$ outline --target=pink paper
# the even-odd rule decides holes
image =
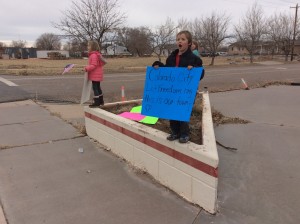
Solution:
[[[145,118],[145,116],[140,114],[141,113],[122,112],[124,113],[119,114],[119,116],[123,116],[122,117],[137,121],[139,121]]]

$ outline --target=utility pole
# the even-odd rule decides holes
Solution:
[[[297,2],[296,7],[289,7],[291,8],[295,8],[296,12],[295,10],[295,17],[294,26],[294,30],[292,44],[291,57],[291,61],[293,61],[294,53],[294,49],[295,41],[296,33],[297,21],[297,17],[298,9],[299,7]]]

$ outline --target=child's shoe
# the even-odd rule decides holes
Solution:
[[[179,135],[175,134],[169,134],[171,135],[167,136],[167,140],[172,141],[173,141],[179,138]]]
[[[187,143],[190,139],[190,137],[188,136],[182,136],[179,138],[179,142],[182,143]]]

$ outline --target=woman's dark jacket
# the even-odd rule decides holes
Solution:
[[[188,48],[187,51],[180,55],[179,66],[177,67],[186,67],[190,66],[197,67],[202,67],[202,60],[192,52],[190,48]],[[167,59],[165,65],[162,63],[158,61],[155,61],[152,66],[159,65],[157,66],[164,67],[176,67],[176,55],[178,54],[179,50],[177,49],[171,53]],[[200,79],[201,80],[204,76],[204,68]]]

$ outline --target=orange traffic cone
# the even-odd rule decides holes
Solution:
[[[121,92],[122,102],[126,101],[125,100],[125,90],[124,86],[121,86]]]
[[[248,90],[249,90],[249,88],[247,84],[243,78],[241,78],[241,80],[245,89]]]

